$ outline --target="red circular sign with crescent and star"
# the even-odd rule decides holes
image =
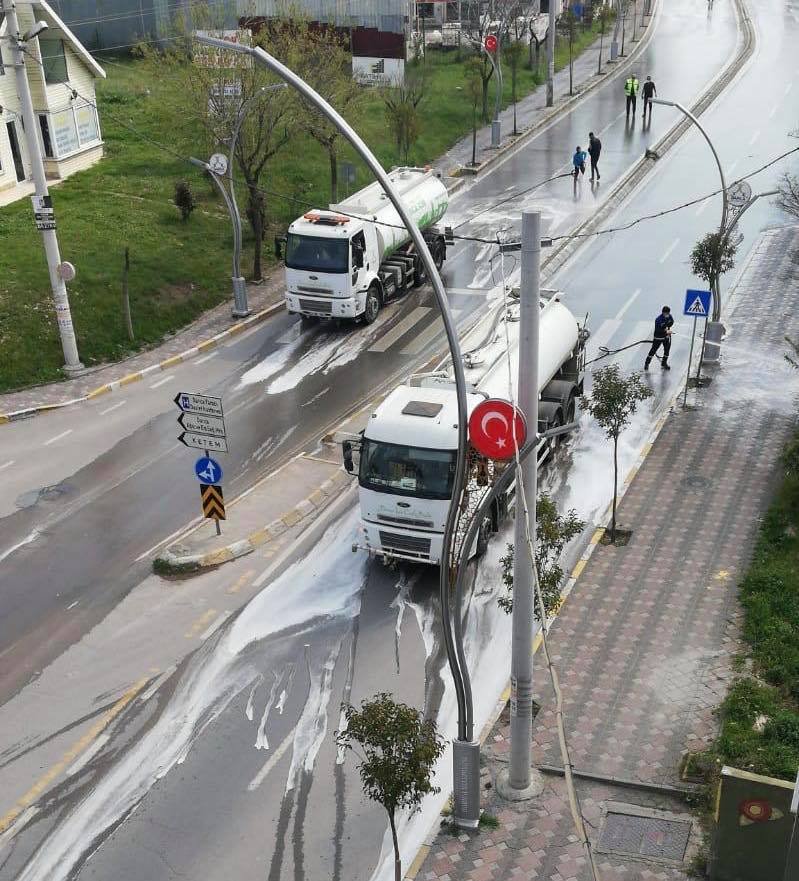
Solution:
[[[497,50],[498,42],[497,38],[494,34],[490,34],[485,37],[484,44],[487,51],[492,53]]]
[[[527,436],[527,426],[523,413],[506,400],[500,399],[489,399],[477,404],[469,419],[469,439],[477,451],[491,459],[509,459],[515,455],[515,445],[522,449]]]

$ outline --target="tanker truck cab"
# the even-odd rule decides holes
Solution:
[[[289,312],[315,318],[359,319],[370,325],[375,320],[382,305],[425,281],[426,277],[422,263],[398,214],[378,182],[374,182],[345,200],[326,209],[309,211],[290,225],[285,242],[286,305]],[[422,231],[436,265],[440,268],[446,256],[446,238],[434,225],[443,217],[448,205],[447,191],[442,182],[428,169],[397,168],[389,176],[405,207]]]
[[[367,549],[380,555],[435,564],[440,563],[445,523],[453,488],[458,442],[456,397],[452,390],[402,385],[392,391],[373,413],[362,435],[358,471],[362,539]],[[469,394],[466,399],[469,412],[482,399],[483,395]]]

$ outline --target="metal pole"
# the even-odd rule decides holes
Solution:
[[[510,757],[507,779],[503,779],[500,789],[501,795],[514,799],[525,798],[540,792],[540,783],[534,782],[531,765],[533,674],[534,580],[533,562],[528,551],[524,506],[518,484],[515,519],[511,678]],[[522,215],[519,343],[518,358],[518,405],[526,419],[529,434],[536,435],[538,427],[538,382],[540,303],[540,211],[524,211]],[[521,467],[526,505],[531,518],[530,533],[535,548],[536,522],[537,458],[535,454],[527,457]]]
[[[614,28],[610,50],[610,61],[616,61],[619,54],[619,43],[618,39],[620,26],[622,15],[621,4],[624,0],[616,0],[615,4],[616,8],[616,19],[614,23]]]
[[[35,190],[35,200],[46,207],[51,206],[40,142],[38,137],[39,123],[35,113],[25,63],[26,40],[20,35],[15,1],[11,0],[0,0],[0,8],[4,9],[8,35],[11,47],[12,63],[16,73],[16,79],[24,126],[24,132]],[[84,369],[84,365],[80,362],[66,285],[58,270],[61,260],[56,229],[41,229],[42,237],[48,268],[58,327],[65,363],[63,368],[67,374],[74,374]]]
[[[410,215],[382,166],[357,133],[334,108],[321,98],[306,82],[260,47],[251,47],[214,38],[197,36],[197,40],[202,43],[250,55],[295,89],[307,100],[319,109],[344,135],[378,180],[407,230],[425,268],[427,276],[431,282],[441,314],[452,360],[458,408],[458,449],[452,494],[445,526],[440,572],[439,593],[446,652],[455,687],[459,718],[466,717],[465,698],[462,675],[456,654],[449,601],[452,571],[452,545],[465,476],[467,429],[466,384],[458,336],[444,286],[422,233]],[[456,786],[461,777],[460,754],[456,748],[453,752],[453,769]]]
[[[500,117],[503,86],[503,80],[501,66],[501,42],[502,36],[500,32],[497,35],[497,43],[496,56],[494,64],[497,80],[497,84],[494,119],[492,125],[492,147],[499,147],[501,142],[501,124]]]
[[[690,376],[690,370],[694,345],[697,321],[697,317],[694,315],[691,343],[689,351],[689,355],[688,370],[687,374],[683,400],[683,409],[685,409],[687,402],[687,394]]]
[[[549,18],[547,36],[547,81],[546,106],[550,107],[554,105],[554,86],[555,64],[555,33],[556,25],[555,4],[558,0],[549,0]]]

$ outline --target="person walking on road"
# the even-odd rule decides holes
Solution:
[[[585,164],[587,156],[586,152],[578,145],[572,159],[573,163],[573,174],[575,182],[578,180],[580,173],[585,174]]]
[[[663,346],[663,355],[661,360],[662,368],[669,371],[668,358],[670,353],[672,328],[674,321],[669,306],[664,306],[661,313],[655,320],[655,326],[653,342],[645,360],[644,370],[648,370],[651,360],[657,353],[661,345]]]
[[[646,79],[643,85],[643,115],[642,117],[645,121],[648,107],[650,120],[651,122],[652,108],[652,98],[657,95],[656,86],[650,75]]]
[[[591,171],[591,180],[593,182],[595,174],[598,182],[600,179],[600,175],[598,167],[598,163],[602,146],[600,139],[596,137],[593,132],[589,132],[589,140],[588,153],[590,157]]]
[[[629,121],[631,108],[634,117],[636,110],[636,98],[639,87],[639,82],[635,75],[631,74],[626,80],[624,86],[626,98],[626,115]]]

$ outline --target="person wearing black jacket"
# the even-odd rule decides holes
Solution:
[[[657,353],[661,345],[663,346],[663,355],[661,361],[663,369],[669,370],[668,360],[671,344],[671,329],[674,323],[669,306],[664,306],[661,313],[655,320],[655,326],[653,342],[645,361],[644,369],[648,371],[651,360]]]
[[[595,173],[597,181],[601,178],[598,169],[598,161],[600,156],[602,145],[600,139],[596,137],[593,132],[589,132],[589,141],[588,152],[590,157],[591,171],[591,181],[593,181]]]

